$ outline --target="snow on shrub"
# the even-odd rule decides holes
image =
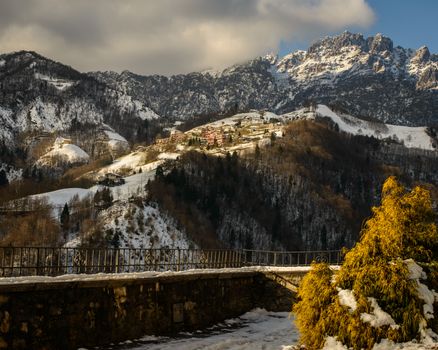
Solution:
[[[373,208],[373,215],[365,224],[361,233],[361,239],[346,255],[340,270],[335,274],[326,263],[312,264],[312,269],[304,278],[298,293],[300,300],[294,307],[296,322],[301,334],[301,342],[309,349],[318,349],[330,347],[360,349],[370,349],[387,344],[406,342],[413,340],[426,343],[437,341],[438,323],[434,313],[437,308],[438,296],[431,288],[436,286],[438,273],[437,252],[438,236],[429,192],[417,186],[409,193],[393,177],[389,177],[383,185],[381,206]]]

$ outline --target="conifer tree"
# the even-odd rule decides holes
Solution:
[[[5,186],[9,184],[6,173],[3,169],[1,170],[0,171],[0,187]]]
[[[318,349],[323,347],[327,337],[334,337],[343,344],[354,349],[370,349],[383,339],[398,342],[433,339],[438,331],[437,322],[434,323],[433,292],[427,287],[433,284],[438,272],[435,251],[438,240],[437,229],[429,192],[417,186],[409,193],[391,176],[383,185],[381,206],[373,208],[373,214],[363,227],[360,241],[347,253],[339,271],[335,274],[327,264],[314,264],[310,273],[304,278],[298,294],[300,300],[294,307],[301,336],[301,341],[310,349]],[[426,271],[430,278],[425,279]]]
[[[69,226],[69,221],[70,217],[69,208],[67,203],[66,202],[61,213],[60,220],[63,231],[67,231]]]

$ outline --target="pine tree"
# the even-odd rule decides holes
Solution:
[[[118,249],[120,246],[120,237],[118,232],[116,231],[111,240],[111,245],[116,249]]]
[[[94,204],[98,207],[105,209],[111,206],[113,201],[113,197],[111,191],[108,187],[105,187],[101,190],[96,192],[96,193],[93,200],[94,200]]]
[[[155,177],[158,179],[162,179],[164,176],[164,172],[162,166],[159,165],[158,167],[157,165]]]
[[[259,145],[257,144],[256,143],[255,152],[255,158],[258,159],[260,158],[260,154],[261,154]]]
[[[1,171],[0,169],[0,187],[1,187],[5,186],[9,184],[9,182],[7,178],[6,172],[2,169]]]
[[[64,232],[68,230],[69,226],[69,222],[70,218],[69,208],[67,203],[66,202],[61,213],[60,219],[61,225],[61,227]]]
[[[373,215],[365,224],[361,233],[361,239],[346,255],[340,270],[333,279],[333,273],[326,264],[314,264],[312,270],[304,279],[299,291],[300,300],[294,307],[297,317],[297,324],[302,336],[301,340],[310,349],[322,349],[326,336],[332,336],[345,345],[354,349],[370,349],[384,338],[397,342],[403,342],[424,337],[420,330],[430,328],[437,332],[437,324],[432,322],[432,317],[418,291],[419,286],[423,283],[436,283],[434,277],[438,276],[437,262],[434,254],[438,241],[437,229],[429,192],[417,186],[409,193],[393,177],[389,177],[383,186],[381,206],[373,208]],[[423,268],[432,277],[425,281],[413,277],[412,270]],[[340,293],[346,293],[354,299],[354,307],[343,302]],[[386,314],[386,321],[378,323],[375,311],[381,308]]]

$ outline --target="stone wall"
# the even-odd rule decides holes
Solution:
[[[210,271],[193,274],[181,274],[123,278],[93,279],[66,281],[61,280],[7,284],[0,284],[0,349],[76,349],[80,347],[92,347],[140,337],[147,334],[162,335],[205,328],[228,318],[236,317],[256,307],[261,307],[277,311],[290,310],[294,295],[294,284],[300,279],[302,274],[272,273],[263,273],[255,271],[231,272],[227,273]]]

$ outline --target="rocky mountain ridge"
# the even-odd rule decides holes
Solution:
[[[323,39],[311,45],[307,51],[298,50],[281,58],[274,55],[269,55],[230,67],[222,71],[208,71],[168,77],[155,75],[149,76],[142,76],[126,71],[120,74],[112,72],[99,72],[91,74],[98,80],[114,87],[123,86],[123,90],[150,106],[160,115],[180,119],[184,119],[190,116],[241,111],[252,109],[265,109],[278,113],[284,113],[295,109],[312,100],[318,103],[333,104],[344,108],[353,115],[376,119],[388,123],[415,126],[435,124],[438,119],[438,55],[430,53],[427,47],[423,46],[416,51],[399,47],[395,47],[391,39],[379,34],[373,37],[365,38],[360,34],[345,32],[340,35]]]
[[[178,120],[200,120],[204,117],[215,119],[241,111],[266,110],[282,114],[312,103],[322,103],[364,119],[409,126],[435,125],[438,121],[438,55],[430,53],[426,46],[415,51],[395,46],[390,39],[380,34],[366,39],[360,34],[346,32],[338,36],[325,38],[311,45],[307,51],[297,51],[280,58],[274,55],[267,55],[228,68],[222,71],[208,71],[177,75],[169,77],[156,75],[143,76],[127,71],[121,73],[109,72],[80,73],[72,68],[46,58],[34,52],[23,51],[0,55],[0,164],[22,168],[14,159],[20,159],[25,164],[32,149],[44,136],[71,138],[93,158],[102,156],[102,147],[94,148],[94,144],[107,137],[105,130],[112,130],[131,143],[150,143],[166,128]]]

